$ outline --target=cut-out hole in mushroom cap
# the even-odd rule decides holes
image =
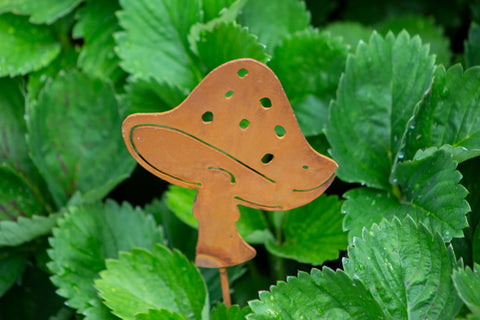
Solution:
[[[307,169],[310,167],[307,165],[303,165],[302,169],[303,167],[303,169]]]
[[[239,69],[237,73],[239,77],[243,78],[245,76],[248,74],[248,70],[244,68],[240,69]]]
[[[277,125],[275,128],[275,132],[278,137],[280,138],[285,136],[286,132],[286,131],[283,126]]]
[[[274,156],[273,154],[269,153],[268,153],[264,155],[261,160],[263,162],[261,163],[267,164],[271,162],[273,160]]]
[[[246,129],[249,126],[250,122],[248,119],[242,119],[239,124],[239,125],[242,129]]]
[[[272,105],[271,100],[267,97],[263,97],[265,98],[261,98],[260,101],[261,105],[265,108],[270,108]]]
[[[203,121],[209,123],[207,122],[212,122],[213,120],[213,113],[210,111],[205,112],[202,116],[202,119]]]
[[[226,98],[230,98],[233,94],[234,92],[231,90],[227,92],[226,91],[225,96]]]

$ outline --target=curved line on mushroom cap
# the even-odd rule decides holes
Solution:
[[[247,200],[237,196],[234,197],[234,198],[241,201],[249,204],[252,205],[263,208],[268,209],[277,209],[277,210],[281,209],[281,206],[272,206],[264,205],[254,202]]]
[[[160,173],[176,180],[178,180],[188,184],[191,184],[196,186],[200,186],[203,184],[196,182],[190,181],[180,178],[168,173],[161,170],[156,167],[152,164],[140,154],[141,153],[136,152],[139,157],[152,168]]]
[[[322,186],[329,185],[333,180],[336,175],[335,171],[327,180],[323,182],[319,185],[315,187],[307,189],[293,189],[293,192],[307,192],[315,190],[322,187]]]
[[[234,175],[228,170],[224,168],[212,166],[207,169],[215,170],[219,170],[226,173],[230,175],[231,183],[235,183],[236,181],[236,179]]]
[[[182,130],[175,128],[163,125],[151,124],[140,124],[131,128],[130,135],[130,142],[133,148],[138,155],[147,163],[153,168],[161,173],[165,174],[162,170],[160,170],[144,159],[141,155],[137,150],[134,142],[133,135],[134,130],[139,127],[144,127],[149,126],[169,129],[186,135],[202,143],[207,146],[212,148],[218,151],[245,167],[267,180],[272,183],[276,184],[276,181],[272,179],[255,169],[241,161],[233,156],[222,150],[197,137],[190,134]],[[166,174],[168,176],[176,179],[181,181],[197,185],[201,185],[199,183],[191,182],[178,178],[169,174]]]

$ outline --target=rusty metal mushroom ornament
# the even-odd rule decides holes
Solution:
[[[278,79],[267,66],[253,59],[240,59],[225,63],[209,73],[183,102],[172,110],[161,113],[141,113],[128,116],[123,124],[123,138],[130,153],[142,166],[155,175],[171,183],[184,187],[198,190],[193,209],[193,216],[199,220],[199,233],[196,251],[196,266],[212,268],[223,268],[251,260],[255,255],[255,250],[244,241],[237,232],[236,223],[240,216],[238,205],[267,210],[287,210],[309,203],[323,193],[334,179],[337,165],[333,160],[318,153],[312,149],[302,134],[288,100]]]

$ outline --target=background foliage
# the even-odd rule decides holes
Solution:
[[[480,15],[480,1],[459,0],[441,3],[429,0],[417,1],[184,0],[22,0],[0,1],[0,319],[98,319],[319,319],[480,319]],[[247,56],[266,63],[279,77],[305,136],[315,149],[334,158],[339,165],[336,180],[323,196],[303,207],[286,212],[266,212],[242,207],[238,231],[259,253],[253,261],[228,269],[234,306],[228,308],[222,303],[218,271],[193,266],[197,223],[190,213],[196,192],[166,184],[134,164],[121,139],[121,121],[133,112],[161,112],[177,106],[209,71],[226,61]]]

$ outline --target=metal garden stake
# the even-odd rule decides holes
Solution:
[[[255,250],[242,239],[237,230],[236,223],[240,216],[238,205],[267,210],[288,210],[308,203],[321,195],[334,179],[337,165],[333,160],[314,151],[303,136],[282,86],[273,72],[266,65],[251,59],[240,59],[225,63],[209,73],[180,105],[170,111],[159,113],[140,113],[131,115],[123,122],[123,136],[128,150],[138,163],[155,175],[171,183],[184,187],[198,190],[192,213],[199,221],[195,264],[200,267],[220,268],[223,295],[225,304],[230,305],[230,297],[226,267],[236,265],[252,259],[256,254]]]

